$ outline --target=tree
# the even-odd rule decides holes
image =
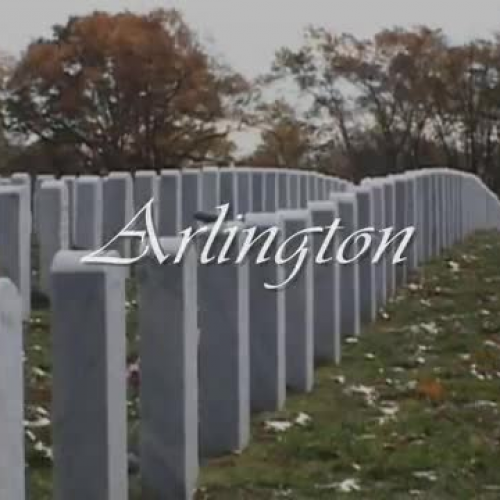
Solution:
[[[491,41],[473,41],[466,45],[449,47],[436,62],[436,68],[430,80],[429,93],[432,99],[433,123],[437,138],[451,166],[460,166],[469,171],[484,176],[492,169],[498,147],[497,127],[499,118],[500,93],[499,78],[500,52]]]
[[[252,123],[261,130],[261,142],[251,157],[245,161],[255,166],[273,166],[293,168],[306,168],[308,161],[307,155],[311,152],[312,140],[310,127],[298,118],[293,108],[281,99],[269,104],[261,105],[257,116]]]
[[[410,168],[401,162],[404,156],[411,159],[412,166],[416,168],[420,167],[420,154],[432,116],[428,86],[429,74],[435,69],[435,61],[445,48],[447,42],[441,31],[422,27],[411,30],[398,28],[379,32],[368,46],[368,54],[354,78],[358,80],[362,94],[361,101],[372,115],[378,134],[375,134],[376,143],[385,153],[386,160],[391,171]]]
[[[341,54],[349,39],[348,35],[334,36],[324,29],[311,28],[306,31],[304,44],[299,50],[295,51],[285,48],[281,49],[277,54],[272,70],[270,81],[283,80],[296,83],[300,91],[311,99],[312,104],[308,119],[315,123],[316,129],[324,128],[329,129],[329,133],[333,136],[332,142],[339,143],[354,169],[356,164],[356,139],[359,126],[353,101],[344,92],[342,85],[342,77],[336,69],[336,61]]]
[[[13,149],[10,144],[7,138],[3,120],[0,119],[0,171],[3,171],[7,169],[9,162],[13,153]],[[4,94],[6,89],[7,83],[12,71],[12,69],[15,63],[13,58],[6,53],[0,52],[0,95]],[[2,116],[3,112],[2,106],[0,101],[0,117]]]
[[[364,150],[374,144],[384,153],[388,171],[399,170],[401,156],[411,148],[418,158],[419,146],[429,118],[426,91],[426,77],[432,65],[433,59],[445,42],[441,32],[422,28],[409,31],[401,29],[384,30],[369,40],[360,40],[349,34],[335,35],[324,29],[312,28],[307,31],[304,46],[297,51],[282,49],[277,55],[273,70],[276,78],[291,78],[298,86],[300,90],[312,98],[311,116],[335,137],[355,170],[354,177],[361,178],[366,172],[359,162]]]
[[[223,120],[228,118],[228,107],[245,88],[245,80],[216,62],[205,51],[177,11],[158,10],[142,16],[127,12],[114,15],[96,12],[88,16],[71,18],[66,25],[54,27],[52,38],[38,40],[29,46],[9,82],[9,92],[5,100],[10,131],[28,136],[34,136],[56,148],[72,148],[84,166],[97,170],[149,168],[159,169],[224,157],[230,154],[232,146],[226,138],[230,128]]]

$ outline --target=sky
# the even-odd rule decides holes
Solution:
[[[492,32],[500,31],[500,0],[251,0],[0,0],[0,49],[18,55],[33,38],[49,34],[52,25],[64,23],[70,15],[87,13],[96,10],[117,11],[125,9],[141,12],[160,7],[167,8],[175,7],[183,12],[187,20],[198,32],[203,40],[207,40],[235,69],[250,77],[263,73],[269,68],[276,50],[283,46],[296,47],[301,42],[303,30],[309,25],[320,25],[338,32],[350,32],[362,37],[371,35],[383,27],[408,26],[423,24],[442,28],[454,41],[464,41],[472,38],[489,36]]]

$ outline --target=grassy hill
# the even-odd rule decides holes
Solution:
[[[318,370],[315,391],[307,396],[291,396],[282,414],[258,416],[254,422],[251,446],[243,452],[204,464],[197,500],[335,499],[339,498],[386,499],[499,499],[500,492],[500,235],[480,234],[424,268],[381,313],[377,324],[366,327],[360,340],[351,339],[344,345],[343,360],[341,367],[325,367]],[[37,500],[49,498],[51,461],[49,423],[50,385],[49,327],[46,312],[41,311],[34,316],[27,339],[28,416],[27,442],[29,454],[31,492]],[[131,403],[131,434],[133,438],[135,411]],[[132,324],[134,305],[130,302]],[[131,389],[132,404],[136,395]]]

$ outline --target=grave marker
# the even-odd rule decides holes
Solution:
[[[314,293],[313,258],[309,255],[305,264],[299,274],[284,288],[285,300],[286,344],[286,364],[287,386],[294,391],[306,393],[312,390],[314,383]],[[285,241],[299,232],[311,227],[311,220],[310,213],[306,210],[290,210],[278,212]],[[294,262],[290,261],[284,264],[285,275],[289,276],[293,270]],[[297,249],[295,245],[284,255],[284,259]]]
[[[103,235],[105,243],[110,242],[132,219],[134,215],[133,210],[133,181],[130,174],[123,172],[114,172],[103,180]],[[120,238],[109,247],[110,250],[116,250],[123,257],[131,257],[131,240],[128,238]]]
[[[235,253],[239,247],[238,238],[228,253],[231,261],[220,265],[215,262],[199,266],[199,292],[200,362],[200,451],[203,457],[217,456],[229,452],[244,449],[248,443],[250,432],[250,380],[249,357],[249,278],[248,263],[235,265]],[[212,255],[219,256],[226,239],[226,230],[240,231],[242,227],[239,223],[228,223],[218,234],[212,246]],[[199,237],[200,248],[205,245],[209,236],[205,234]]]
[[[138,319],[140,344],[141,382],[140,398],[141,418],[140,449],[141,475],[144,498],[191,499],[195,490],[198,473],[198,355],[199,336],[197,318],[197,259],[195,246],[190,246],[181,263],[177,265],[167,263],[160,265],[150,256],[138,265]],[[164,253],[175,255],[181,244],[181,238],[164,238],[159,241]]]
[[[53,264],[52,287],[52,345],[53,379],[52,406],[54,466],[54,500],[90,500],[126,500],[128,496],[127,461],[126,382],[125,275],[122,267],[85,265],[80,262],[86,252],[62,251],[56,257]]]
[[[16,288],[9,279],[1,277],[0,282],[0,424],[0,499],[24,500],[25,494],[24,419],[24,391],[23,356],[22,302]]]
[[[23,306],[23,316],[25,320],[29,319],[31,311],[31,216],[26,186],[13,186],[0,186],[0,275],[10,279],[20,292]]]
[[[82,176],[77,179],[76,184],[76,210],[75,239],[74,244],[77,249],[96,250],[102,246],[103,242],[103,190],[101,177],[93,176]]]
[[[265,289],[265,283],[273,285],[284,280],[284,270],[282,266],[277,265],[273,258],[261,264],[256,263],[264,244],[256,243],[250,252],[248,258],[250,285],[249,310],[250,332],[250,371],[251,407],[254,412],[269,411],[277,411],[283,408],[286,397],[286,368],[285,305],[283,292]],[[246,221],[247,226],[256,228],[255,237],[265,241],[266,231],[279,226],[279,220],[275,214],[262,213],[260,214],[248,214]],[[269,251],[272,256],[283,240],[282,236],[277,236]]]
[[[360,314],[359,291],[360,282],[359,277],[359,266],[357,261],[349,264],[339,264],[338,268],[339,282],[340,331],[343,338],[360,335]],[[342,245],[343,241],[356,230],[358,216],[357,211],[356,196],[352,193],[336,193],[331,196],[332,200],[336,202],[338,210],[338,216],[341,220],[341,225],[342,229],[339,232],[339,245]],[[356,249],[352,244],[349,251],[346,251],[345,257],[350,257]]]
[[[177,236],[181,230],[186,229],[183,226],[183,219],[182,215],[183,207],[183,186],[184,178],[179,171],[171,170],[162,171],[159,180],[158,211],[158,219],[157,227],[159,236],[163,237],[168,236]]]
[[[338,267],[336,261],[336,243],[334,239],[323,257],[330,262],[320,264],[315,262],[313,270],[314,276],[314,315],[314,349],[315,359],[319,362],[331,362],[340,363],[341,353],[339,293]],[[308,208],[311,214],[311,226],[327,228],[332,225],[337,215],[335,204],[331,201],[309,202]],[[313,255],[317,256],[325,241],[325,235],[314,234],[312,238]]]
[[[67,185],[62,181],[53,180],[44,182],[39,191],[39,224],[40,232],[39,236],[40,276],[40,290],[46,294],[50,293],[50,275],[52,263],[55,256],[60,250],[65,250],[69,248],[68,202]]]

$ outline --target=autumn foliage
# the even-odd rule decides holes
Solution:
[[[437,380],[431,379],[426,379],[419,381],[416,388],[416,392],[419,397],[423,398],[435,403],[442,402],[445,397],[445,391],[443,386],[441,382]]]
[[[321,28],[308,29],[303,44],[297,51],[285,47],[277,53],[271,80],[295,84],[302,96],[312,102],[307,116],[315,127],[330,135],[337,151],[341,151],[350,165],[352,178],[398,171],[435,164],[464,169],[479,175],[500,189],[500,143],[498,131],[500,119],[500,45],[497,40],[476,40],[464,45],[453,45],[440,30],[419,27],[414,29],[397,28],[383,31],[368,39],[360,39],[350,34],[337,34]]]
[[[64,172],[157,169],[207,163],[227,164],[234,161],[243,164],[313,169],[358,180],[364,177],[432,166],[445,166],[469,171],[482,177],[490,187],[500,192],[500,36],[458,44],[452,43],[441,30],[425,27],[384,29],[367,39],[318,27],[307,28],[301,47],[278,49],[271,71],[250,82],[211,54],[176,10],[158,10],[142,15],[126,12],[115,14],[96,12],[87,16],[70,18],[66,25],[54,27],[52,36],[33,41],[13,70],[0,60],[0,80],[8,89],[0,91],[0,157],[9,141],[22,146],[12,169]],[[232,131],[249,131],[262,139],[247,156],[239,156]]]
[[[66,25],[55,27],[51,39],[41,39],[30,46],[17,67],[9,85],[10,93],[6,103],[7,121],[10,131],[29,136],[35,136],[48,143],[72,148],[82,165],[99,170],[149,168],[158,169],[211,159],[216,161],[229,155],[232,146],[226,139],[228,130],[220,124],[228,115],[227,103],[244,88],[244,80],[213,60],[203,48],[178,12],[158,10],[146,15],[138,15],[127,12],[114,15],[98,12],[86,17],[73,17]]]

